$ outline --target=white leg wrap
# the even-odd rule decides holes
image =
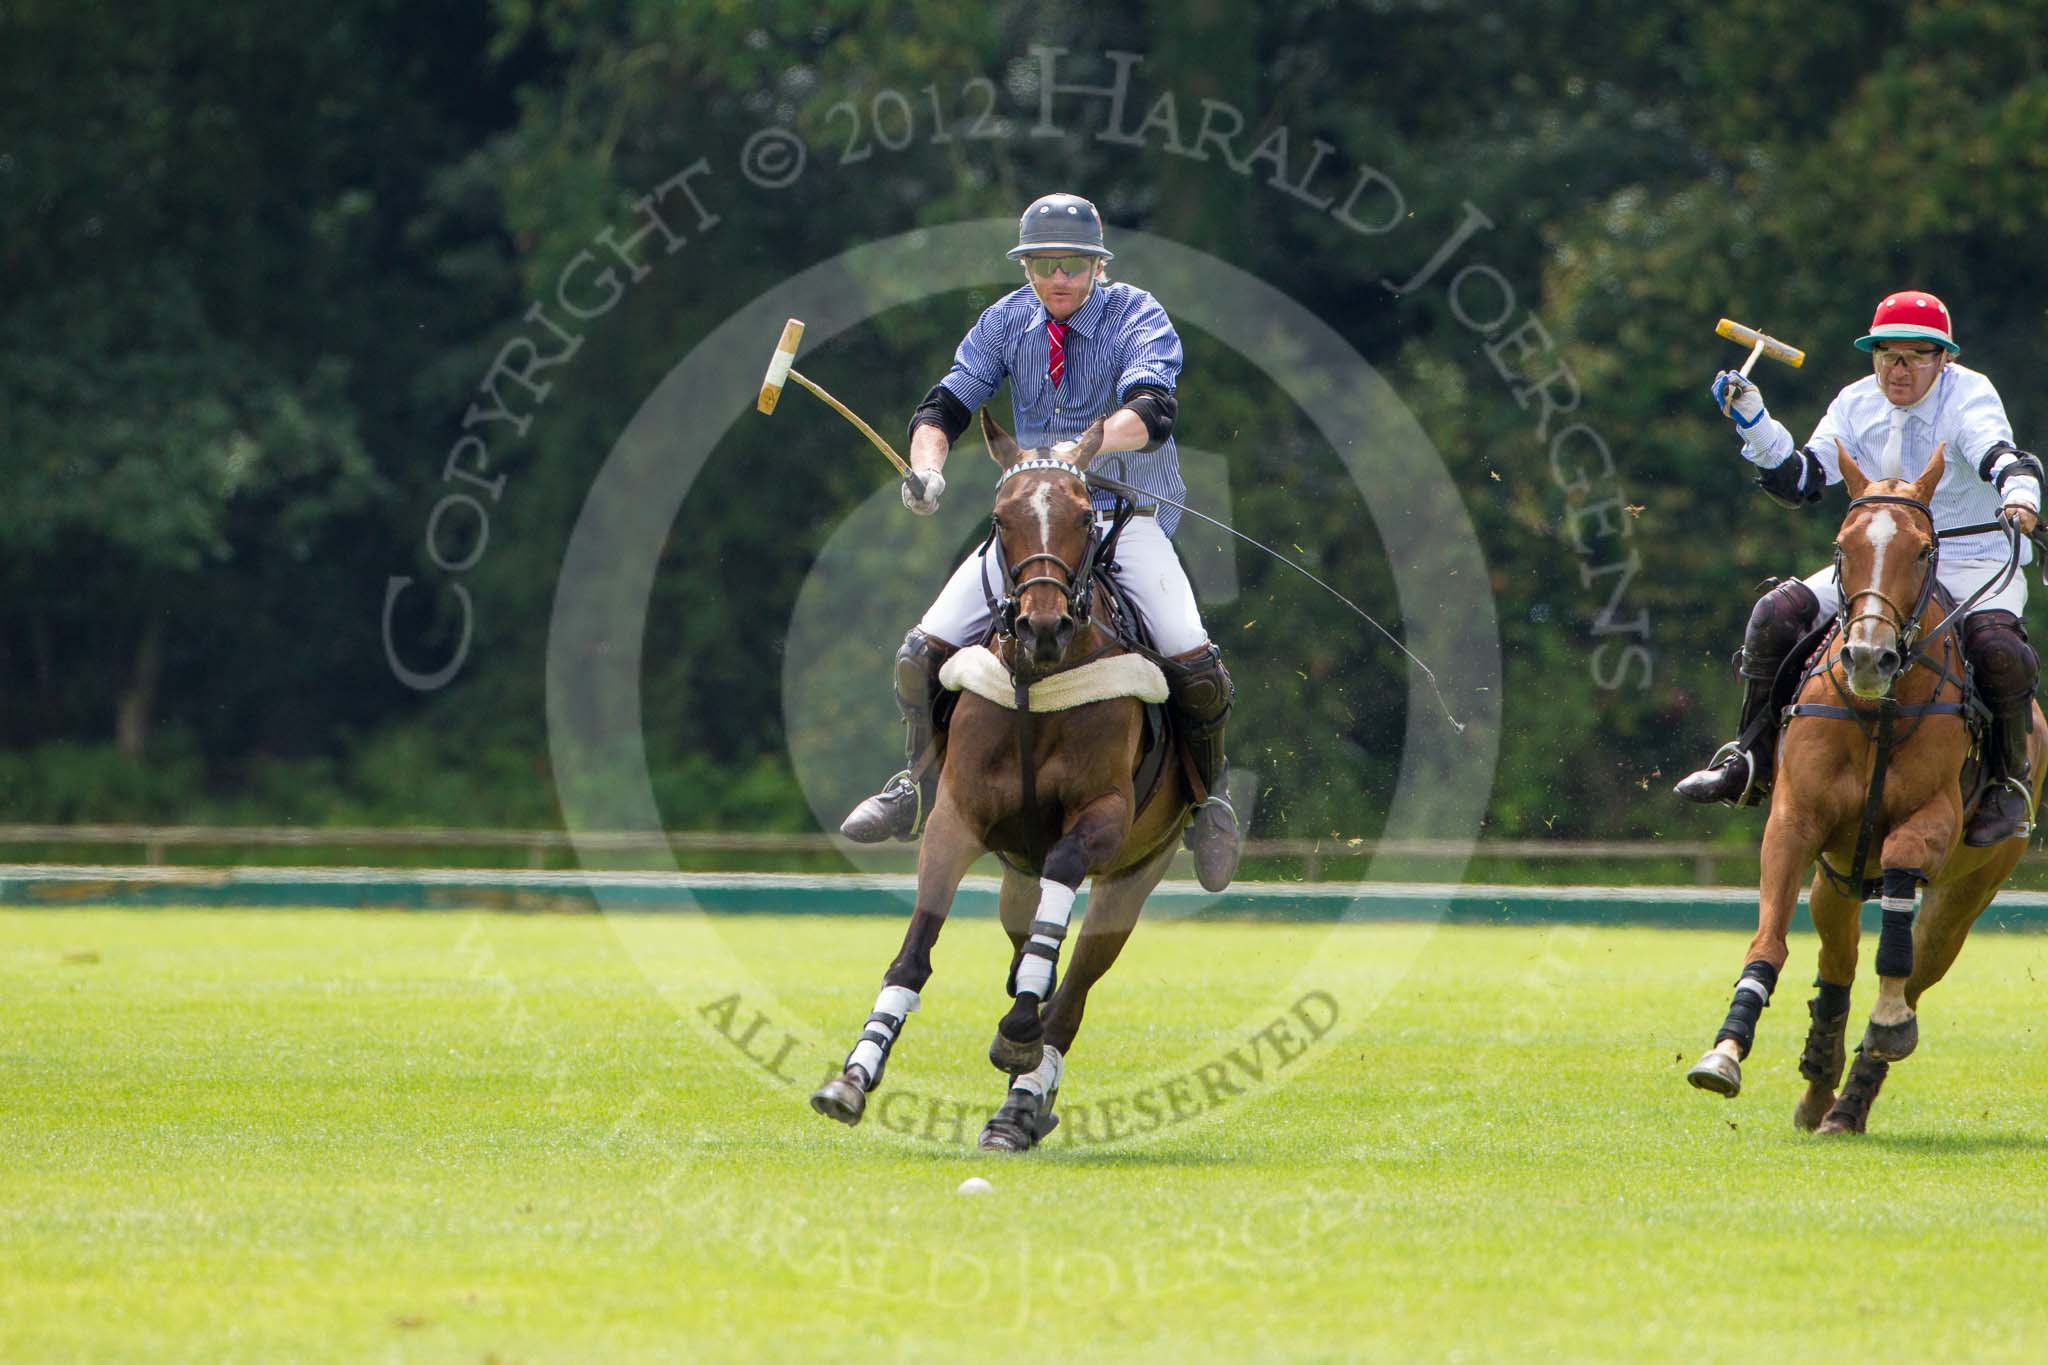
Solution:
[[[918,1009],[921,999],[916,991],[900,986],[885,986],[877,997],[873,1015],[864,1027],[864,1035],[849,1055],[845,1066],[862,1068],[871,1085],[881,1073],[888,1049],[897,1037],[908,1014]],[[880,1035],[881,1041],[866,1035]]]
[[[900,1020],[906,1018],[908,1014],[917,1011],[921,1004],[919,992],[903,986],[885,986],[878,995],[873,1012],[892,1015]]]
[[[1915,912],[1917,908],[1917,897],[1905,898],[1886,896],[1880,898],[1881,910],[1893,911]]]
[[[1042,1059],[1038,1067],[1032,1072],[1018,1076],[1012,1083],[1012,1089],[1024,1089],[1043,1099],[1047,1094],[1058,1089],[1063,1069],[1063,1058],[1059,1051],[1048,1044],[1043,1047]]]
[[[1027,942],[1041,946],[1056,956],[1069,923],[1077,891],[1051,879],[1041,879],[1041,898],[1034,925],[1057,926],[1057,935],[1035,928]],[[1028,953],[1022,957],[1017,973],[1018,994],[1031,993],[1043,1000],[1050,996],[1054,974],[1054,960]]]
[[[1738,994],[1747,991],[1757,996],[1763,1005],[1768,1006],[1770,999],[1770,990],[1760,981],[1751,977],[1744,977],[1737,983],[1736,990]]]

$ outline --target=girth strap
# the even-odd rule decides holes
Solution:
[[[1043,855],[1039,845],[1039,832],[1037,820],[1036,779],[1032,740],[1032,713],[1029,706],[1029,681],[1012,676],[1015,686],[1015,709],[1017,717],[1017,746],[1021,785],[1021,817],[1028,872],[1042,873]]]
[[[1866,865],[1882,814],[1882,802],[1886,775],[1893,747],[1893,719],[1897,707],[1887,698],[1879,704],[1874,742],[1875,750],[1872,774],[1849,871],[1845,874],[1836,872],[1823,853],[1817,860],[1824,874],[1841,894],[1859,901],[1867,899],[1869,884],[1864,875]]]

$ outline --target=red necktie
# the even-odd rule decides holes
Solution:
[[[1064,351],[1064,338],[1067,331],[1067,324],[1049,319],[1046,324],[1049,340],[1048,379],[1055,388],[1059,387],[1063,379],[1065,362]]]

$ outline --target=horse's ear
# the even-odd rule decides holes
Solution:
[[[1098,416],[1072,444],[1070,448],[1060,452],[1067,462],[1084,471],[1099,452],[1103,443],[1106,419]]]
[[[996,421],[987,408],[983,407],[980,411],[981,426],[990,457],[1001,468],[1006,470],[1020,459],[1021,451],[1017,443]]]
[[[1838,462],[1845,486],[1852,500],[1865,496],[1870,482],[1838,438],[1836,443],[1838,452]]]
[[[1945,471],[1945,442],[1938,444],[1924,472],[1913,485],[1913,496],[1922,503],[1929,503]]]

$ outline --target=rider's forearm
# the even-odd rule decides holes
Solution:
[[[1129,407],[1116,409],[1105,421],[1101,453],[1106,454],[1138,450],[1150,442],[1151,436],[1143,419]]]
[[[942,470],[950,449],[950,442],[944,430],[934,424],[924,424],[916,427],[911,437],[908,461],[915,471]]]

